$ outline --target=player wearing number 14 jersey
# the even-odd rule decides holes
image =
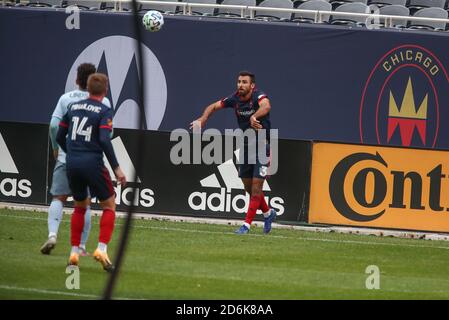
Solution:
[[[112,110],[101,102],[107,92],[108,79],[104,74],[94,73],[88,77],[87,88],[90,96],[86,99],[69,105],[67,112],[61,121],[57,136],[57,142],[66,153],[67,174],[75,203],[75,207],[71,222],[71,242],[72,248],[69,260],[69,265],[79,265],[79,246],[84,223],[84,215],[89,204],[88,187],[92,196],[99,199],[103,212],[100,222],[100,228],[99,243],[97,249],[94,253],[94,258],[101,263],[105,271],[111,271],[113,266],[107,254],[107,245],[111,238],[114,226],[115,214],[115,194],[109,173],[103,162],[103,152],[104,152],[119,183],[126,185],[126,179],[117,161],[111,142],[112,121],[113,115]]]
[[[66,155],[58,146],[56,139],[59,124],[66,112],[68,107],[71,103],[86,99],[89,95],[87,91],[87,82],[89,75],[96,72],[96,67],[90,63],[81,63],[77,69],[77,73],[76,82],[78,89],[63,94],[58,101],[51,118],[49,134],[51,139],[51,144],[53,151],[54,157],[56,161],[53,172],[50,192],[53,197],[48,210],[48,239],[42,246],[40,250],[43,254],[50,254],[56,245],[59,227],[63,217],[63,208],[68,198],[72,193],[69,187],[68,179],[66,173]],[[90,207],[88,207],[85,214],[85,222],[81,240],[80,249],[82,255],[88,255],[86,245],[90,231],[91,221]],[[105,97],[102,102],[106,105],[110,106],[109,100]]]

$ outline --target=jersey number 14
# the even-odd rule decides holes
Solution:
[[[71,139],[72,141],[76,141],[77,135],[82,136],[84,136],[84,140],[87,142],[91,142],[92,126],[88,126],[86,129],[85,127],[88,117],[82,117],[81,122],[79,117],[74,116],[72,119],[73,125]]]

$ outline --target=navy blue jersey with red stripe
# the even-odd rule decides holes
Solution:
[[[70,104],[67,112],[61,121],[57,139],[62,148],[67,150],[67,165],[73,168],[77,167],[80,168],[100,163],[103,164],[103,151],[113,169],[119,166],[110,140],[110,134],[112,130],[112,126],[113,112],[111,108],[92,98],[83,100]]]
[[[239,127],[244,131],[249,128],[251,128],[250,122],[250,118],[260,107],[259,102],[267,97],[267,95],[258,89],[254,89],[250,98],[246,101],[242,100],[237,92],[221,100],[221,103],[224,108],[233,108],[235,112],[237,119]],[[269,114],[268,112],[265,116],[258,118],[263,128],[267,130],[271,130],[271,126]]]

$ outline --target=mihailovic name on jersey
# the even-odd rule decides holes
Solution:
[[[102,108],[100,107],[85,103],[81,104],[73,104],[71,108],[72,111],[79,110],[84,110],[93,112],[97,113],[101,113],[100,112]]]

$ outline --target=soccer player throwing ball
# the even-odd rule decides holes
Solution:
[[[230,108],[234,109],[240,129],[244,131],[249,130],[270,130],[271,126],[269,115],[271,107],[268,97],[262,92],[256,88],[255,79],[255,75],[247,71],[243,71],[239,73],[237,84],[237,92],[221,100],[215,102],[206,107],[201,117],[191,123],[191,128],[198,125],[203,128],[211,114],[218,110],[226,108]],[[247,234],[258,209],[262,210],[264,218],[264,233],[269,233],[271,230],[271,226],[276,217],[276,213],[274,209],[270,209],[266,202],[262,191],[268,168],[268,163],[262,163],[257,153],[257,157],[254,151],[249,151],[248,142],[244,143],[244,155],[243,161],[239,166],[239,176],[242,180],[246,191],[250,196],[250,201],[244,224],[235,232],[238,234]],[[270,151],[268,134],[268,139],[262,143],[265,149],[266,155],[269,156]],[[260,143],[255,142],[259,147]]]
[[[90,96],[86,99],[69,105],[67,113],[61,121],[57,136],[57,141],[60,146],[67,154],[67,174],[75,203],[74,212],[71,219],[71,242],[72,248],[69,260],[69,265],[79,265],[79,247],[86,209],[89,204],[88,187],[93,197],[97,197],[103,210],[100,222],[100,230],[98,246],[93,255],[95,259],[102,264],[104,270],[113,271],[113,266],[107,254],[107,245],[111,238],[114,226],[115,216],[115,194],[109,173],[103,162],[103,152],[104,152],[119,183],[125,186],[126,178],[118,164],[111,142],[112,121],[113,115],[112,109],[101,103],[107,92],[108,84],[108,79],[105,74],[95,73],[88,77],[87,87]]]

